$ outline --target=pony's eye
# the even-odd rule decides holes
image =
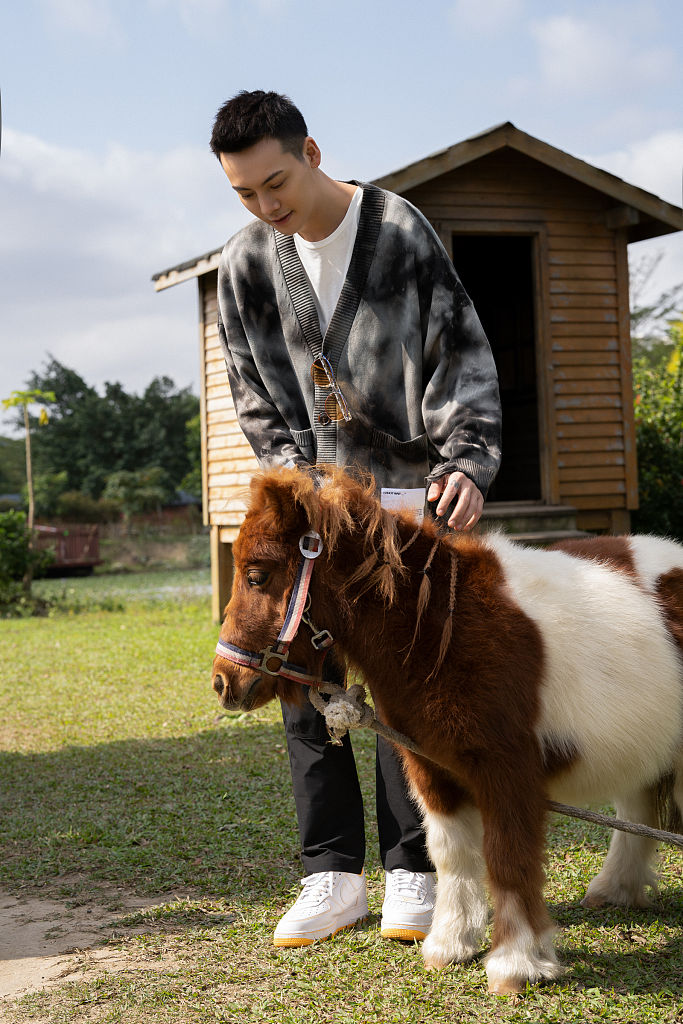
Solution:
[[[247,571],[246,577],[247,577],[248,586],[257,587],[264,585],[267,581],[269,577],[269,573],[263,570],[252,569]]]

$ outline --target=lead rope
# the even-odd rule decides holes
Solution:
[[[450,774],[450,769],[425,753],[408,737],[385,725],[376,718],[373,708],[366,701],[366,690],[362,685],[354,684],[346,690],[332,682],[323,682],[318,688],[309,688],[309,699],[318,712],[324,716],[331,743],[340,747],[344,736],[352,728],[369,728],[384,739],[401,746],[436,765]],[[547,799],[546,806],[555,813],[584,820],[613,829],[671,844],[683,849],[683,835],[656,829],[553,801]],[[329,701],[323,700],[321,694],[330,695]]]

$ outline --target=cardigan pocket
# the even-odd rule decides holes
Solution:
[[[392,435],[373,427],[371,438],[371,470],[379,486],[404,487],[418,487],[424,485],[424,479],[429,472],[428,441],[426,432],[408,441],[400,441]]]
[[[303,456],[311,463],[315,465],[316,457],[315,434],[312,429],[296,430],[291,430],[294,442],[301,451]]]

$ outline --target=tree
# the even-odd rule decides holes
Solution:
[[[635,358],[644,358],[653,366],[665,361],[672,349],[673,343],[669,335],[669,325],[672,317],[680,313],[683,308],[683,283],[661,292],[646,304],[644,297],[665,254],[660,251],[652,255],[643,257],[632,266],[630,277],[631,329],[633,354]]]
[[[52,553],[44,551],[36,550],[32,543],[32,536],[27,527],[26,514],[17,510],[10,510],[6,512],[0,512],[0,618],[11,616],[40,613],[45,607],[45,601],[30,594],[30,582],[36,571],[45,568],[52,560]],[[28,578],[29,588],[25,587]]]
[[[202,494],[201,447],[201,418],[199,413],[186,422],[186,447],[191,466],[190,470],[181,481],[180,488],[194,497],[201,498]]]
[[[636,435],[639,475],[640,508],[633,516],[634,525],[638,530],[670,536],[683,542],[683,321],[671,322],[669,330],[671,351],[667,363],[658,368],[653,368],[645,357],[635,359],[633,370],[634,382]]]
[[[58,473],[36,474],[34,478],[34,490],[35,512],[38,517],[47,517],[54,516],[57,512],[57,508],[60,496],[64,493],[67,483],[67,474],[65,470]]]
[[[96,498],[100,497],[110,476],[119,471],[135,472],[156,466],[164,470],[168,498],[172,495],[192,466],[185,442],[186,423],[198,413],[199,401],[188,388],[177,389],[169,377],[154,378],[141,396],[128,393],[120,383],[105,383],[102,396],[72,370],[50,357],[42,373],[31,376],[32,386],[50,389],[57,397],[50,407],[50,425],[41,435],[35,459],[42,473],[67,472],[67,490],[82,492]]]
[[[20,439],[0,436],[0,493],[20,493],[26,482],[24,445]]]
[[[125,522],[128,523],[132,515],[159,508],[168,492],[165,482],[165,471],[160,467],[150,467],[140,471],[118,471],[109,477],[103,495],[103,499],[117,502],[122,509]]]
[[[28,529],[32,532],[34,519],[34,502],[31,439],[31,428],[28,409],[31,404],[50,402],[56,400],[53,392],[35,388],[27,391],[13,391],[9,397],[2,400],[2,404],[5,409],[18,408],[22,409],[25,434],[26,475],[28,495]],[[43,403],[38,421],[41,426],[47,424],[49,418]]]
[[[26,595],[30,594],[35,562],[30,556],[33,546],[34,508],[34,498],[30,423],[28,409],[31,404],[53,401],[55,397],[52,392],[36,388],[26,391],[13,391],[9,397],[2,400],[2,404],[5,409],[18,408],[22,409],[25,434],[26,475],[28,496],[28,515],[27,519],[28,541],[28,550],[29,556],[26,562],[26,569],[23,579],[23,588]],[[42,426],[48,422],[48,414],[43,405],[40,412],[39,422]]]

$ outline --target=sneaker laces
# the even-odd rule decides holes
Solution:
[[[296,902],[299,907],[310,907],[317,906],[327,896],[331,894],[334,884],[338,872],[329,871],[325,872],[318,872],[308,876],[301,880],[301,885],[303,889]]]
[[[410,902],[423,903],[427,896],[427,877],[425,873],[419,872],[414,872],[398,868],[388,873],[389,885],[389,897],[397,897]]]

